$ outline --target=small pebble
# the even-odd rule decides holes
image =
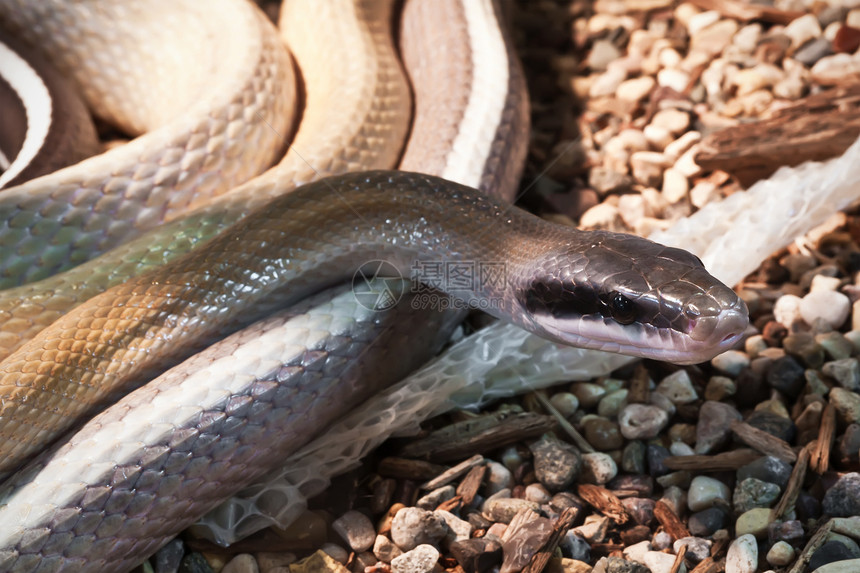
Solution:
[[[435,510],[434,514],[443,519],[448,527],[448,531],[445,537],[447,543],[469,539],[474,528],[469,522],[462,519],[450,512],[445,510]]]
[[[709,400],[704,403],[700,409],[699,418],[696,428],[696,443],[695,450],[697,454],[705,454],[710,453],[724,446],[728,441],[731,435],[730,425],[733,420],[742,420],[742,416],[735,408],[728,404]]]
[[[771,521],[771,512],[769,508],[754,508],[745,512],[738,517],[735,527],[735,531],[737,535],[751,534],[758,538],[765,538]]]
[[[719,401],[725,398],[732,396],[736,393],[736,387],[733,380],[730,378],[722,376],[711,376],[705,389],[705,399],[708,401]]]
[[[795,551],[793,547],[784,541],[779,541],[771,547],[766,556],[766,559],[769,564],[779,567],[785,566],[793,562],[795,557]]]
[[[855,573],[860,570],[860,559],[852,559],[848,560],[837,561],[823,566],[815,570],[814,573]]]
[[[775,484],[764,481],[754,478],[747,478],[737,482],[732,498],[735,512],[739,514],[755,508],[767,508],[772,506],[779,497],[781,491],[780,487]]]
[[[358,553],[369,550],[373,546],[376,536],[376,532],[372,523],[368,517],[362,513],[353,510],[344,514],[332,523],[332,528],[348,543],[352,550]]]
[[[618,417],[621,432],[624,437],[628,439],[650,439],[656,437],[659,433],[666,425],[669,419],[667,412],[662,409],[655,406],[639,404],[628,404],[621,412]]]
[[[578,383],[571,386],[571,391],[578,399],[582,407],[589,409],[595,407],[607,393],[606,389],[599,385],[591,383]]]
[[[553,497],[546,487],[539,483],[533,483],[526,486],[524,493],[524,499],[540,504],[548,503]]]
[[[730,544],[725,564],[725,573],[755,573],[758,562],[758,547],[754,535],[746,534],[737,538]]]
[[[858,554],[856,542],[850,547],[841,541],[833,540],[828,540],[812,554],[809,560],[809,570],[816,570],[825,565],[836,562],[841,561],[860,558],[860,554]]]
[[[349,559],[349,553],[346,549],[339,545],[334,543],[325,543],[320,546],[320,550],[336,561],[342,564],[346,564]]]
[[[582,460],[579,451],[569,444],[562,442],[557,439],[546,436],[528,446],[534,457],[535,472],[539,481],[551,491],[558,491],[565,488],[576,480],[579,475],[582,465]]]
[[[589,443],[598,451],[604,451],[616,449],[623,447],[624,443],[624,438],[617,423],[602,417],[589,415],[582,419],[582,427],[584,436]]]
[[[821,36],[822,32],[818,19],[813,14],[808,14],[795,19],[788,24],[782,32],[791,39],[792,46],[796,49],[812,39]]]
[[[671,573],[675,560],[675,556],[670,554],[657,551],[648,551],[644,557],[644,564],[647,566],[651,573]]]
[[[675,404],[687,404],[698,400],[698,395],[693,385],[688,372],[682,369],[675,372],[664,378],[657,386],[656,392],[664,395]]]
[[[770,456],[765,456],[754,461],[742,467],[737,470],[737,478],[740,482],[750,477],[763,481],[775,484],[784,489],[788,482],[792,469],[792,465],[777,458]]]
[[[377,535],[373,547],[373,552],[377,559],[382,562],[389,563],[396,557],[402,555],[403,551],[384,535]]]
[[[221,573],[259,573],[259,568],[256,559],[251,554],[243,553],[235,556],[227,563],[221,571]]]
[[[391,524],[391,539],[401,550],[408,551],[422,544],[432,544],[443,538],[448,530],[447,525],[444,520],[433,512],[414,507],[405,507],[398,511]],[[521,502],[526,500],[515,500]],[[371,543],[375,541],[375,536]]]
[[[825,363],[822,368],[822,372],[826,375],[832,378],[842,387],[849,390],[856,391],[860,390],[860,362],[855,358],[844,358],[846,359],[837,360]]]
[[[494,522],[509,523],[518,512],[524,509],[535,511],[539,510],[540,504],[524,499],[505,497],[494,497],[486,500],[482,508],[482,512],[486,519]],[[394,539],[397,544],[397,538]]]
[[[582,472],[580,478],[581,482],[602,485],[613,479],[618,474],[618,469],[616,464],[612,457],[605,453],[599,452],[593,453],[586,453],[582,455]]]
[[[685,537],[675,541],[673,545],[674,552],[677,554],[682,546],[687,547],[686,555],[686,559],[693,563],[697,563],[709,557],[712,543],[710,540],[692,536]]]
[[[559,392],[554,394],[550,399],[550,403],[566,418],[570,417],[576,412],[579,407],[579,400],[575,395],[569,392]]]
[[[830,402],[834,407],[841,422],[845,425],[853,423],[860,423],[860,395],[844,388],[833,388],[829,393],[828,397]]]
[[[800,310],[801,298],[795,295],[789,294],[785,294],[777,299],[774,305],[773,311],[775,320],[787,328],[791,328],[792,324],[797,321],[803,319]]]
[[[427,510],[432,510],[439,506],[442,503],[451,499],[455,496],[455,489],[453,485],[448,485],[435,489],[417,500],[414,504],[419,508]]]
[[[726,511],[719,507],[713,507],[694,513],[690,515],[687,524],[689,530],[692,535],[700,537],[711,537],[717,531],[724,528],[729,520]]]
[[[630,561],[633,561],[638,563],[645,564],[645,554],[651,551],[651,542],[646,540],[623,548],[623,556]]]
[[[804,321],[809,325],[813,325],[820,319],[832,329],[837,329],[846,321],[851,309],[851,303],[848,297],[840,292],[832,291],[818,291],[809,293],[802,298],[799,307],[799,311]]]
[[[431,545],[427,544],[422,544],[393,559],[391,563],[391,569],[392,573],[430,573],[435,567],[440,556],[439,551]]]
[[[860,515],[860,473],[851,472],[842,476],[832,487],[828,489],[824,496],[822,507],[825,513],[831,516],[844,517],[856,516]]]
[[[619,99],[633,102],[637,102],[645,98],[654,89],[656,82],[651,76],[641,76],[624,81],[620,84],[617,90],[616,94]]]
[[[512,472],[504,465],[491,460],[486,463],[487,469],[486,483],[485,490],[485,495],[489,497],[503,490],[512,488],[514,484],[514,478]]]
[[[628,391],[627,389],[621,389],[606,394],[599,402],[597,406],[597,414],[603,417],[612,419],[617,417],[621,409],[626,402]]]
[[[746,367],[750,365],[750,357],[744,352],[736,350],[729,350],[720,354],[711,360],[711,364],[718,370],[730,376],[736,376]]]
[[[731,491],[727,485],[717,479],[706,476],[698,476],[692,479],[688,494],[688,507],[693,511],[699,511],[730,500]]]

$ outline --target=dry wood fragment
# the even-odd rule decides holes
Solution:
[[[715,10],[725,17],[743,21],[758,20],[779,24],[786,25],[798,17],[803,16],[806,12],[791,10],[782,10],[763,4],[737,0],[691,0],[691,3],[705,10]]]
[[[650,391],[649,386],[650,380],[647,368],[640,362],[636,367],[630,381],[627,399],[628,403],[639,403],[646,404],[650,403]]]
[[[521,571],[524,573],[540,573],[546,566],[553,554],[559,542],[562,538],[574,524],[576,520],[578,512],[573,508],[567,508],[559,517],[553,525],[553,531],[549,537],[532,557],[528,565]]]
[[[486,476],[487,466],[482,464],[472,468],[456,489],[456,494],[461,497],[465,505],[470,505],[473,501],[482,484],[485,474]]]
[[[818,437],[816,441],[817,447],[811,452],[810,459],[810,466],[814,471],[820,475],[827,471],[829,467],[830,454],[835,437],[836,429],[836,419],[834,406],[830,403],[828,403],[822,416]]]
[[[455,513],[464,505],[462,497],[456,494],[454,497],[443,502],[438,505],[435,509],[447,511]]]
[[[420,460],[407,459],[398,457],[386,457],[380,461],[377,468],[377,472],[381,475],[398,479],[406,479],[420,481],[424,481],[432,478],[438,475],[446,469],[445,466],[435,464]]]
[[[804,447],[800,452],[789,479],[788,483],[782,496],[777,504],[771,512],[771,517],[773,521],[781,520],[782,516],[793,508],[798,496],[805,477],[810,458],[811,452],[816,446],[816,442],[812,442]]]
[[[717,573],[718,569],[717,565],[711,556],[706,558],[697,564],[695,568],[690,571],[690,573]]]
[[[594,507],[599,511],[619,524],[623,524],[627,522],[630,517],[619,499],[614,495],[608,489],[590,484],[580,484],[578,487],[578,493],[586,502]]]
[[[476,454],[468,459],[442,472],[432,479],[421,485],[421,489],[428,490],[433,490],[439,487],[446,485],[467,472],[476,466],[484,464],[485,460],[482,455]]]
[[[730,173],[747,186],[770,175],[779,167],[785,165],[793,166],[808,160],[824,160],[841,154],[860,136],[860,85],[854,84],[836,88],[798,100],[791,105],[777,111],[770,118],[752,123],[744,123],[710,134],[701,143],[694,161],[706,171],[720,169]]]
[[[669,573],[678,573],[681,567],[684,563],[684,561],[687,549],[687,545],[682,545],[676,555],[672,566]]]
[[[594,449],[582,435],[567,420],[552,404],[546,396],[544,392],[533,392],[534,396],[545,410],[556,419],[560,427],[571,439],[580,450],[586,453],[595,453]]]
[[[526,412],[519,413],[506,411],[489,414],[442,428],[421,439],[415,440],[404,446],[400,452],[400,456],[412,458],[428,458],[440,461],[446,461],[458,459],[478,453],[500,448],[521,440],[537,436],[554,428],[555,422],[553,417]]]
[[[730,428],[737,438],[749,446],[762,454],[778,458],[789,463],[793,463],[797,458],[797,456],[788,443],[781,439],[742,421],[733,421]]]
[[[654,515],[661,524],[666,532],[674,538],[675,540],[690,536],[690,532],[666,502],[658,499],[654,509]]]
[[[790,573],[802,573],[805,569],[812,555],[827,539],[833,527],[832,521],[828,520],[827,522],[819,526],[818,530],[814,533],[803,550],[799,555],[789,572]]]
[[[735,470],[761,457],[761,453],[751,449],[742,448],[714,455],[669,456],[664,461],[665,466],[673,471],[686,470],[695,470],[705,472],[710,472],[730,470]]]

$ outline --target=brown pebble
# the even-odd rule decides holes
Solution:
[[[834,51],[845,53],[854,53],[860,46],[860,29],[845,25],[840,27],[835,36],[832,43]]]
[[[766,323],[762,331],[762,335],[768,346],[777,347],[781,345],[783,339],[788,335],[788,331],[786,327],[780,323],[773,320]]]

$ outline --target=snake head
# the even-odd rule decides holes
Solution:
[[[545,336],[560,343],[679,363],[703,362],[732,347],[739,341],[749,322],[747,307],[734,291],[709,274],[700,260],[689,252],[665,246],[638,237],[608,232],[581,234],[581,239],[569,242],[541,264],[529,281],[517,291],[517,298],[531,321],[530,327]]]

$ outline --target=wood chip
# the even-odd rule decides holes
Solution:
[[[736,437],[749,446],[762,454],[775,457],[789,463],[796,462],[797,456],[788,443],[781,439],[742,421],[733,421],[730,427]]]
[[[668,573],[678,573],[680,569],[683,565],[687,549],[687,545],[681,545],[681,546],[676,555],[672,566]]]
[[[599,511],[619,524],[623,524],[627,522],[629,518],[628,514],[620,500],[607,489],[602,487],[589,484],[580,484],[578,487],[578,494],[589,504]]]
[[[465,505],[470,505],[473,501],[479,490],[482,484],[487,471],[487,466],[483,464],[472,468],[456,489],[456,494],[461,497]]]
[[[553,530],[549,538],[543,543],[539,549],[532,557],[528,565],[522,569],[522,573],[540,573],[546,566],[556,549],[560,541],[567,533],[576,521],[578,512],[571,508],[567,508],[559,517],[553,525]]]
[[[800,452],[791,474],[787,485],[780,500],[771,512],[771,517],[772,521],[776,521],[781,520],[783,516],[794,507],[796,501],[805,478],[812,450],[817,447],[815,440],[803,448]]]
[[[437,488],[448,484],[475,467],[485,463],[483,456],[476,454],[468,459],[442,472],[435,477],[420,486],[424,490],[433,490]]]
[[[522,440],[535,437],[556,427],[553,417],[526,412],[514,412],[506,411],[493,413],[450,425],[431,433],[427,437],[410,442],[399,452],[401,456],[409,458],[427,458],[439,461],[447,461],[461,459],[467,456],[500,448]]]
[[[819,161],[840,155],[860,136],[860,84],[836,88],[804,98],[774,113],[772,117],[751,123],[744,123],[712,133],[701,142],[694,161],[705,171],[720,169],[730,173],[746,186],[767,177],[782,165],[794,166],[809,160]]]
[[[814,471],[820,475],[829,470],[830,454],[836,434],[836,420],[835,409],[832,403],[828,403],[824,410],[822,417],[815,449],[811,452],[810,459],[810,466]]]
[[[395,457],[388,457],[381,459],[376,469],[380,475],[397,479],[405,479],[419,481],[424,481],[433,478],[446,470],[445,466],[431,463],[425,461]]]
[[[664,464],[667,468],[675,471],[684,470],[689,470],[705,472],[713,472],[731,470],[735,470],[762,457],[761,453],[754,450],[742,448],[714,455],[670,456],[664,459]]]
[[[832,521],[828,520],[827,522],[820,526],[818,530],[814,533],[803,550],[800,554],[788,573],[801,573],[806,570],[806,567],[812,555],[827,539],[833,527]]]
[[[708,557],[697,564],[695,568],[690,571],[690,573],[717,573],[718,569],[717,565],[712,557]]]
[[[631,403],[650,404],[650,377],[647,369],[642,363],[638,363],[629,384],[627,402]]]
[[[690,536],[690,532],[680,519],[666,502],[659,500],[655,503],[654,515],[661,524],[666,532],[676,540]]]

